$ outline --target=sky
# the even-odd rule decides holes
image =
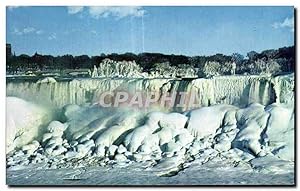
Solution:
[[[169,54],[179,54],[191,56],[204,55],[212,55],[218,53],[230,55],[237,52],[244,55],[253,50],[259,52],[268,49],[272,49],[294,45],[294,8],[289,6],[283,7],[99,7],[95,6],[89,7],[65,7],[61,6],[43,7],[6,7],[6,41],[12,45],[12,50],[16,55],[25,54],[31,55],[37,52],[41,54],[62,55],[66,54],[79,55],[85,54],[90,56],[113,53],[122,53],[131,52],[135,53],[150,52]]]

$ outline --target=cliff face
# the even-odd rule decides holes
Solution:
[[[141,93],[143,98],[151,95],[154,93],[158,95],[157,103],[162,101],[164,95],[171,95],[175,96],[175,101],[169,103],[157,104],[168,110],[184,111],[191,108],[223,103],[243,107],[250,103],[259,103],[266,105],[274,102],[281,103],[293,103],[294,97],[294,74],[274,77],[252,76],[223,76],[206,79],[201,78],[191,80],[187,79],[177,80],[179,79],[135,78],[113,78],[79,79],[74,79],[70,81],[53,80],[27,81],[18,82],[13,80],[8,80],[6,90],[8,96],[14,96],[40,104],[52,106],[59,108],[67,104],[95,104],[101,99],[101,95],[105,92],[111,92],[112,94],[112,100],[118,91],[126,91],[132,96],[139,92]],[[182,107],[176,107],[182,97],[179,92],[185,92],[189,99],[184,99],[181,103]]]

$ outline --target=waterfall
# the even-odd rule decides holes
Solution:
[[[115,92],[123,90],[132,94],[137,92],[141,92],[145,95],[155,92],[162,94],[168,92],[175,93],[176,97],[175,103],[178,104],[180,100],[179,92],[185,92],[189,95],[193,94],[196,98],[192,101],[198,107],[216,104],[230,104],[243,107],[250,103],[256,102],[265,105],[275,102],[282,102],[287,103],[294,99],[294,95],[293,86],[294,76],[289,76],[285,75],[272,78],[268,77],[250,76],[222,76],[209,79],[200,78],[198,79],[184,79],[180,80],[176,79],[158,78],[153,79],[143,78],[85,78],[69,80],[70,81],[57,79],[57,83],[37,83],[33,81],[24,80],[20,82],[20,80],[7,80],[7,96],[13,96],[17,97],[40,104],[47,105],[60,108],[67,104],[92,104],[100,100],[100,95],[104,92]],[[182,111],[190,109],[186,101],[184,102],[186,106],[182,108],[176,108],[174,104],[173,110]]]
[[[276,103],[286,103],[292,105],[294,104],[294,79],[294,73],[291,73],[293,74],[278,76],[274,77],[271,81],[272,84],[275,92],[276,99]]]

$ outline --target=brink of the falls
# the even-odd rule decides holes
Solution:
[[[78,105],[96,103],[100,100],[100,95],[104,92],[110,92],[127,91],[132,94],[137,92],[141,92],[146,95],[154,92],[159,94],[160,98],[165,93],[175,94],[179,97],[178,92],[184,92],[194,95],[193,104],[199,107],[217,104],[228,104],[243,107],[251,103],[259,103],[265,105],[275,102],[280,103],[293,103],[294,97],[293,91],[294,83],[294,74],[274,77],[266,76],[222,76],[209,79],[202,78],[196,79],[181,79],[162,78],[158,79],[144,78],[92,78],[60,79],[32,80],[23,80],[7,79],[7,96],[15,96],[38,104],[47,105],[56,108],[60,108],[67,104],[76,104]],[[172,105],[168,105],[168,110],[185,111],[190,109],[186,103],[184,107],[176,108],[176,102]]]

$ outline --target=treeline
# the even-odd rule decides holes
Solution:
[[[231,66],[234,62],[235,68],[235,74],[252,74],[269,73],[292,72],[294,71],[295,55],[294,45],[290,47],[285,47],[277,49],[266,50],[260,53],[253,51],[249,52],[246,57],[242,56],[241,54],[235,53],[231,55],[216,54],[211,56],[195,56],[191,57],[182,55],[169,55],[157,53],[147,53],[135,54],[131,53],[119,54],[103,54],[96,56],[89,57],[88,55],[75,56],[69,55],[58,56],[35,54],[31,56],[24,54],[17,56],[13,55],[7,59],[7,73],[14,73],[31,70],[35,71],[73,69],[81,69],[85,68],[92,69],[94,65],[98,66],[104,59],[108,58],[115,61],[135,61],[138,65],[142,67],[144,72],[148,72],[160,63],[167,63],[171,66],[174,66],[180,68],[182,66],[186,67],[188,65],[194,68],[197,68],[201,77],[201,72],[209,71],[211,74],[222,75],[230,74]],[[226,68],[230,68],[227,71]]]

